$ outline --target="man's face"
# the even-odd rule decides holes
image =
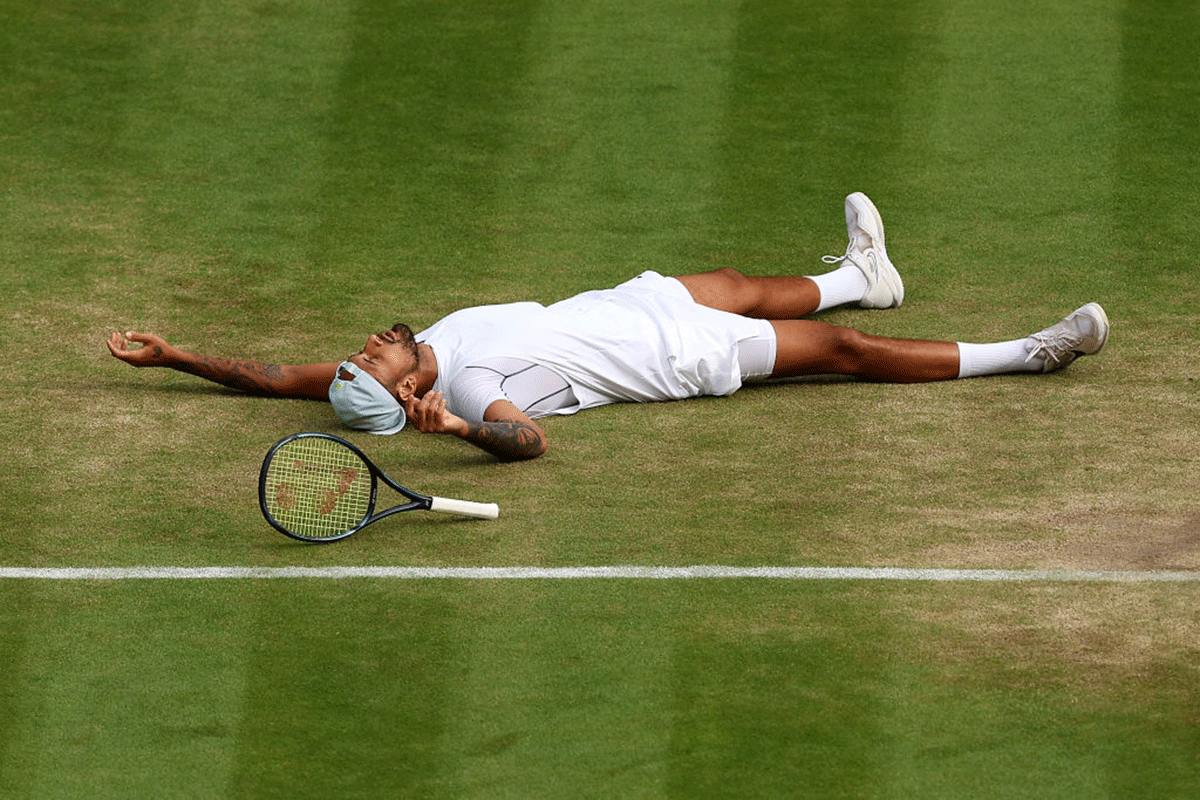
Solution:
[[[367,340],[362,350],[347,359],[365,371],[377,380],[395,396],[399,383],[407,376],[416,370],[415,346],[410,339],[392,329],[379,334],[372,334]]]

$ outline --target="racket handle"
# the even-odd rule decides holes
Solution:
[[[431,497],[432,502],[430,510],[436,512],[453,514],[482,519],[497,519],[499,512],[498,505],[494,503],[482,503],[437,497]]]

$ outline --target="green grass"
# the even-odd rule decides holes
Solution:
[[[1199,12],[1187,2],[916,3],[501,2],[18,3],[0,2],[0,282],[3,346],[0,566],[237,565],[795,565],[1200,570],[1197,322]],[[1004,585],[757,581],[199,581],[68,582],[0,580],[0,796],[497,796],[1192,797],[1199,786],[1196,591],[1190,584]],[[670,274],[728,266],[759,274],[810,274],[843,249],[842,196],[863,189],[879,204],[908,295],[898,311],[835,310],[821,318],[888,335],[985,341],[1028,334],[1090,299],[1104,303],[1114,327],[1107,350],[1060,373],[911,386],[811,381],[748,389],[729,399],[603,408],[546,423],[552,450],[539,461],[505,466],[444,437],[350,435],[392,474],[428,492],[499,502],[503,517],[489,524],[404,514],[330,547],[303,547],[272,532],[256,510],[256,473],[268,445],[294,430],[339,430],[324,404],[245,397],[175,373],[134,371],[110,359],[101,341],[113,329],[153,330],[188,350],[285,362],[337,359],[397,319],[421,328],[463,304],[559,298],[652,268]]]

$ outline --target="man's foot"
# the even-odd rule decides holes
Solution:
[[[1099,304],[1093,302],[1085,305],[1073,312],[1058,323],[1029,337],[1027,362],[1041,360],[1043,372],[1052,372],[1064,368],[1080,356],[1097,354],[1105,344],[1109,331],[1109,323],[1105,312]]]
[[[903,281],[886,253],[884,229],[878,210],[867,196],[859,191],[846,197],[845,207],[849,244],[845,253],[842,257],[826,256],[822,259],[827,263],[849,262],[859,269],[866,278],[869,287],[859,304],[865,308],[891,308],[901,306],[904,294]]]

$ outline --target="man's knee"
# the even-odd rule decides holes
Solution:
[[[833,339],[836,350],[843,355],[848,357],[863,356],[870,352],[872,345],[873,337],[854,328],[843,326],[834,326]]]
[[[714,271],[722,283],[724,299],[722,305],[725,310],[740,314],[750,314],[761,305],[764,299],[764,289],[762,280],[745,274],[737,269],[729,267],[723,267]]]
[[[734,285],[748,284],[750,280],[743,272],[731,267],[723,267],[713,270],[711,274],[719,276]]]
[[[824,358],[830,364],[836,367],[835,371],[841,374],[856,374],[871,357],[872,349],[872,337],[855,329],[842,326],[831,325],[826,328],[820,345],[824,352]]]
[[[759,301],[759,288],[753,279],[734,268],[723,267],[709,272],[683,276],[677,278],[689,291],[696,302],[705,306],[735,313],[743,313],[755,307]]]

